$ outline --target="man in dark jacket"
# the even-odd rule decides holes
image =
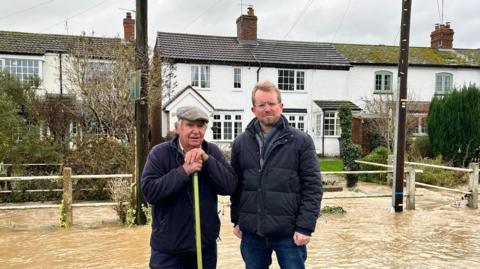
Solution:
[[[196,259],[193,194],[191,174],[198,173],[199,179],[199,190],[203,267],[209,269],[216,267],[217,255],[216,240],[219,236],[220,224],[217,208],[217,194],[224,195],[232,194],[237,184],[237,178],[232,168],[225,160],[222,153],[216,145],[204,141],[204,136],[208,121],[208,115],[197,107],[188,106],[179,108],[177,112],[176,134],[172,140],[156,146],[150,151],[143,173],[141,183],[143,193],[146,199],[152,206],[152,232],[150,241],[151,249],[150,268],[177,269],[197,268]]]
[[[289,126],[287,119],[282,114],[283,108],[280,92],[276,85],[270,82],[261,82],[255,85],[252,94],[252,111],[256,117],[249,124],[244,133],[236,138],[232,150],[232,165],[238,176],[239,183],[236,191],[231,200],[231,219],[234,224],[234,234],[241,239],[241,252],[247,269],[267,269],[272,262],[271,255],[274,250],[280,267],[288,269],[304,268],[307,255],[306,247],[315,228],[323,192],[318,162],[313,140],[305,133]]]

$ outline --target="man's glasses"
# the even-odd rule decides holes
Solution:
[[[279,104],[279,102],[275,102],[271,101],[273,102],[266,102],[258,104],[253,105],[257,108],[262,110],[266,108],[267,106],[271,108],[274,107]]]

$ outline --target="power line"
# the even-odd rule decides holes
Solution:
[[[313,2],[313,0],[308,0],[305,5],[303,9],[299,14],[292,25],[283,38],[284,40],[287,37],[297,24],[306,12],[307,10]]]
[[[0,17],[0,20],[2,20],[13,16],[19,14],[23,13],[36,8],[50,3],[55,1],[57,0],[49,0],[44,2],[37,4],[39,5],[32,6],[28,8],[17,11],[6,15],[2,17]]]
[[[201,13],[195,18],[191,21],[184,27],[183,28],[180,32],[184,32],[185,31],[199,19],[207,12],[211,9],[218,4],[224,0],[218,0],[208,7]]]
[[[57,23],[56,23],[41,31],[39,32],[44,32],[50,29],[71,19],[75,17],[83,14],[103,4],[109,0],[103,0],[103,1],[95,5],[83,10],[82,11],[75,14]]]
[[[341,20],[336,30],[333,35],[331,42],[332,43],[333,43],[336,36],[342,25],[347,13],[348,13],[349,8],[351,3],[351,0],[349,0],[346,7],[345,11]]]

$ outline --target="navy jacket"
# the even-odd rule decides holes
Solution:
[[[178,135],[171,140],[156,146],[150,151],[141,180],[142,190],[146,200],[152,205],[152,231],[150,243],[152,248],[169,253],[181,253],[195,251],[194,207],[193,202],[193,186],[191,178],[187,176],[182,166],[184,162],[184,157],[178,147]],[[220,223],[217,206],[217,194],[224,195],[232,194],[237,184],[237,179],[231,166],[226,162],[220,149],[216,145],[203,141],[202,148],[209,156],[208,160],[204,163],[199,175],[200,210],[202,239],[202,248],[215,243],[220,231]]]
[[[309,135],[289,126],[286,118],[282,115],[278,129],[279,134],[275,138],[270,147],[265,153],[263,167],[260,163],[259,145],[255,137],[255,123],[258,119],[253,119],[242,134],[235,139],[232,151],[232,165],[238,176],[239,181],[236,192],[231,199],[231,219],[234,224],[239,224],[241,230],[246,232],[263,236],[292,236],[295,231],[309,235],[314,232],[318,216],[323,192],[319,166],[313,141]]]

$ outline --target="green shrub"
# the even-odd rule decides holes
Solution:
[[[420,167],[423,171],[423,173],[416,173],[416,181],[419,182],[438,186],[453,187],[458,185],[465,184],[468,180],[468,174],[463,172],[459,172],[441,169],[436,168],[424,167]],[[438,158],[432,159],[424,159],[420,162],[424,163],[438,165],[447,166],[447,164],[443,161],[441,156],[436,157]]]
[[[364,161],[378,163],[387,164],[388,154],[388,149],[385,147],[377,147],[370,153],[362,159]],[[386,184],[387,180],[387,174],[365,174],[360,176],[360,179],[364,181],[376,183],[381,184]],[[386,168],[382,167],[364,164],[360,164],[360,170],[364,171],[377,170],[387,170]]]
[[[352,139],[352,115],[350,105],[344,104],[339,106],[339,114],[341,130],[341,136],[339,140],[340,150],[340,157],[343,162],[345,171],[354,171],[358,170],[358,164],[354,162],[361,157],[361,146],[353,144]],[[346,174],[347,187],[354,187],[358,180],[358,176],[353,174]]]
[[[433,158],[433,153],[432,148],[429,137],[427,136],[421,136],[419,137],[414,137],[408,142],[410,142],[408,146],[408,153],[410,157],[411,160],[417,160],[425,158]]]

